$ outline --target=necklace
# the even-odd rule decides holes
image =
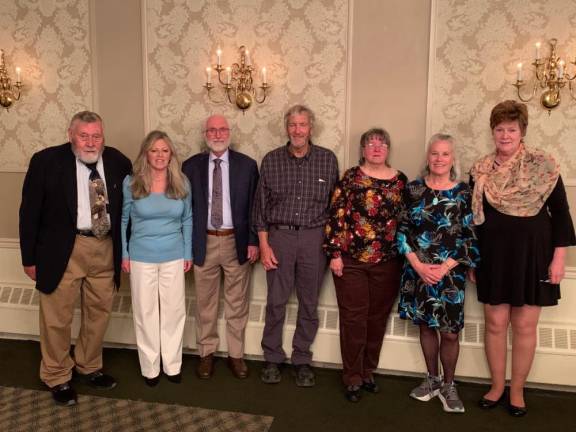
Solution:
[[[436,205],[441,201],[442,197],[442,191],[440,190],[431,189],[433,193],[434,197],[431,204]]]

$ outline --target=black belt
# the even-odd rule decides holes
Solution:
[[[84,237],[95,237],[94,233],[90,230],[81,230],[77,229],[76,232],[76,234]]]
[[[304,229],[305,227],[297,225],[274,225],[275,228],[279,230],[290,230],[299,231],[300,229]]]

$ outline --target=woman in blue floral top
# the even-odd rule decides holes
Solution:
[[[465,412],[453,381],[459,350],[458,335],[464,324],[464,289],[468,269],[475,267],[479,259],[477,242],[472,225],[471,192],[467,183],[457,182],[458,170],[454,152],[454,140],[450,135],[436,134],[430,140],[427,151],[426,166],[422,177],[408,184],[406,189],[405,210],[398,229],[397,240],[399,252],[407,257],[401,281],[399,312],[401,318],[410,319],[420,327],[420,340],[427,367],[428,374],[422,383],[411,392],[410,396],[421,401],[427,401],[438,395],[446,412]],[[438,375],[438,354],[443,365],[444,379]]]
[[[346,388],[345,397],[353,403],[360,399],[362,389],[375,394],[378,390],[372,372],[377,368],[388,316],[399,290],[401,265],[395,243],[395,239],[398,217],[402,208],[402,198],[407,179],[405,175],[389,166],[388,162],[390,135],[384,129],[371,129],[361,136],[362,157],[360,165],[347,170],[333,192],[329,221],[326,226],[325,250],[331,259],[330,266],[333,274],[340,316],[340,341],[343,365],[343,381]]]

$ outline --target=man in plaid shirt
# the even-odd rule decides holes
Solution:
[[[310,366],[312,355],[310,348],[317,332],[319,322],[317,312],[318,297],[328,261],[322,249],[323,235],[332,190],[338,179],[338,166],[336,157],[332,151],[312,144],[310,138],[314,123],[314,114],[307,106],[297,105],[289,109],[284,117],[289,142],[284,146],[268,153],[261,163],[261,175],[256,193],[253,214],[253,224],[259,236],[262,263],[267,273],[268,291],[265,324],[262,343],[266,364],[261,373],[262,381],[269,384],[279,383],[281,379],[280,364],[286,360],[286,355],[282,347],[282,337],[286,308],[292,289],[296,290],[299,306],[295,333],[293,339],[291,361],[295,369],[296,385],[303,387],[315,386],[315,375]]]

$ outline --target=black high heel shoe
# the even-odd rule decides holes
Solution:
[[[486,399],[485,397],[481,397],[481,398],[478,402],[479,407],[483,409],[492,409],[501,404],[507,399],[507,395],[506,391],[504,391],[498,400],[493,401],[495,400]]]

